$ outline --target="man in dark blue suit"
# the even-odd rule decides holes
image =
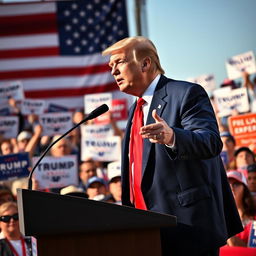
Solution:
[[[102,55],[111,55],[109,64],[113,75],[121,91],[142,98],[146,101],[142,107],[144,118],[144,124],[139,133],[143,139],[143,148],[141,168],[141,182],[140,187],[143,203],[136,204],[133,162],[129,160],[130,135],[135,104],[131,107],[126,132],[123,143],[122,166],[122,201],[124,205],[133,206],[139,208],[177,216],[177,227],[161,230],[162,251],[164,255],[218,255],[219,247],[225,244],[227,239],[242,230],[241,224],[220,156],[222,145],[215,116],[207,94],[200,85],[170,79],[164,76],[164,72],[160,64],[156,49],[151,41],[143,37],[131,37],[119,41],[105,50]]]

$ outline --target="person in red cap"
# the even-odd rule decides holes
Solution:
[[[237,207],[243,226],[245,227],[249,224],[254,220],[256,220],[256,208],[251,194],[248,188],[246,179],[242,172],[236,171],[237,170],[227,171],[227,175],[230,186],[234,196]],[[241,232],[238,236],[234,236],[230,238],[226,243],[230,246],[246,246],[245,242],[239,238],[239,235],[244,232]]]

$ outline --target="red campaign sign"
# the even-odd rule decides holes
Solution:
[[[111,110],[112,116],[115,121],[126,120],[127,120],[128,116],[128,106],[127,99],[113,99],[112,101],[112,105]],[[96,123],[94,124],[106,124],[110,123],[110,115],[109,111],[96,118],[94,122]]]
[[[236,116],[232,116],[228,118],[230,132],[235,138],[237,146],[245,146],[249,147],[255,151],[256,149],[256,113],[251,113],[249,114],[245,114]]]
[[[118,121],[123,120],[127,120],[128,116],[128,106],[127,99],[113,99],[112,102],[112,115],[114,119],[114,120]]]

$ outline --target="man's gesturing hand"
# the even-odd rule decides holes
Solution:
[[[142,127],[141,126],[140,133],[141,134],[143,139],[147,139],[146,138],[150,140],[150,142],[155,143],[170,145],[174,144],[173,143],[174,137],[173,129],[169,127],[165,121],[157,114],[155,108],[152,112],[152,117],[153,117],[155,121],[156,122]]]

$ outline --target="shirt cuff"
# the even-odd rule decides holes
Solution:
[[[173,135],[173,143],[171,144],[165,144],[165,146],[173,150],[177,149],[176,148],[176,141],[175,132]]]

